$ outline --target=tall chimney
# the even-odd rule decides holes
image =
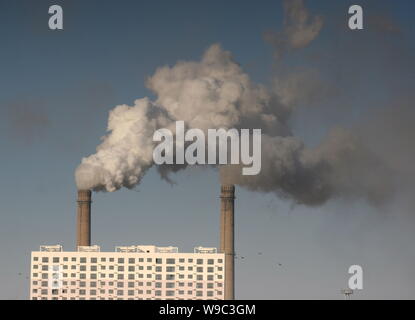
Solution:
[[[235,256],[234,247],[234,209],[235,189],[235,185],[221,185],[221,200],[220,243],[220,252],[225,254],[225,294],[224,296],[225,300],[234,300],[234,260]]]
[[[77,204],[78,202],[77,211],[77,246],[90,246],[91,244],[91,190],[78,190],[78,197]]]

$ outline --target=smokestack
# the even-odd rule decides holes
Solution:
[[[235,185],[221,185],[221,199],[220,244],[220,252],[225,254],[225,294],[224,296],[225,300],[234,300],[234,260],[235,256],[234,249],[234,209],[235,189]]]
[[[91,190],[78,190],[78,197],[77,204],[78,202],[77,213],[77,246],[90,246],[91,244],[91,201]]]

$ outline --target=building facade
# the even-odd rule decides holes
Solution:
[[[182,300],[194,299],[219,300],[224,299],[224,285],[225,255],[217,252],[216,248],[196,247],[193,253],[179,253],[177,247],[135,246],[123,247],[116,247],[115,252],[101,252],[99,246],[78,247],[78,251],[63,251],[62,246],[41,246],[39,251],[31,252],[31,266],[30,299],[35,300]]]

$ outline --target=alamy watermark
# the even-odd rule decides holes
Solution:
[[[161,142],[153,149],[153,159],[156,164],[177,164],[200,165],[209,164],[213,165],[218,164],[242,164],[248,166],[241,169],[243,175],[258,175],[261,169],[261,129],[252,129],[252,134],[250,129],[241,129],[240,132],[236,129],[207,129],[207,138],[204,132],[200,129],[191,128],[185,132],[184,121],[176,121],[176,134],[174,135],[171,130],[164,128],[156,130],[153,136],[153,142]],[[252,156],[250,151],[252,149]]]

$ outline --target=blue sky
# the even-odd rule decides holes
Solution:
[[[278,30],[282,25],[281,1],[57,1],[12,1],[0,0],[0,84],[0,148],[1,152],[0,187],[0,299],[27,299],[30,252],[43,244],[62,244],[67,251],[75,248],[76,191],[73,174],[82,157],[92,154],[105,133],[108,111],[118,104],[131,104],[136,98],[153,95],[145,87],[145,80],[157,67],[183,60],[198,60],[208,46],[217,42],[230,52],[255,81],[269,83],[276,69],[271,46],[263,40],[262,34],[269,29]],[[364,298],[413,298],[415,294],[413,273],[415,260],[413,221],[399,205],[394,203],[385,208],[374,208],[363,201],[334,200],[320,207],[312,208],[296,205],[273,194],[259,194],[238,188],[236,207],[236,251],[246,259],[236,261],[236,297],[246,299],[314,298],[338,299],[340,289],[347,285],[348,267],[353,264],[362,264],[365,274],[365,288],[355,296]],[[307,1],[310,11],[324,16],[325,24],[319,37],[301,54],[295,54],[284,60],[284,68],[296,68],[309,65],[318,69],[341,88],[336,100],[326,101],[316,109],[304,109],[293,120],[293,130],[310,144],[317,143],[333,124],[351,126],[371,108],[385,103],[397,92],[408,90],[414,73],[406,64],[390,63],[390,48],[402,49],[401,61],[411,60],[414,50],[414,1],[316,1]],[[175,245],[186,252],[197,246],[217,246],[219,239],[219,177],[214,169],[192,168],[174,175],[175,186],[162,181],[153,168],[136,189],[94,194],[92,239],[105,250],[113,250],[114,246],[136,244]],[[358,35],[352,34],[346,29],[348,5],[361,2],[366,12],[386,15],[402,29],[398,35],[373,35],[367,30]],[[64,31],[55,32],[47,29],[48,7],[52,4],[62,4],[64,11]],[[313,61],[313,55],[324,57]],[[349,71],[357,68],[354,76]]]

